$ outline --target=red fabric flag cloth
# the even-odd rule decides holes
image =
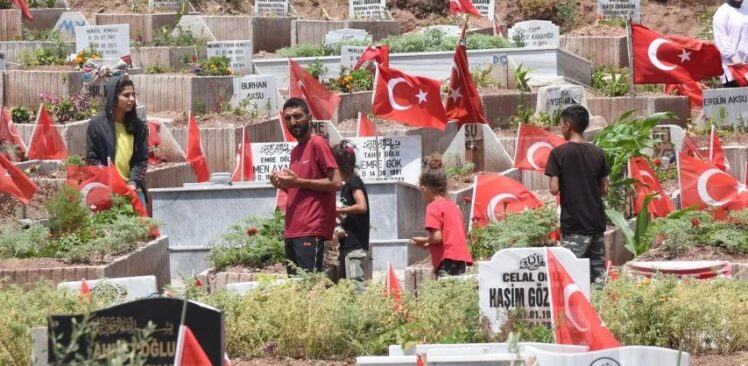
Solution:
[[[232,366],[232,365],[231,361],[227,353],[224,353],[224,357],[223,366]]]
[[[427,354],[419,353],[418,352],[417,357],[416,366],[427,366]]]
[[[53,122],[51,117],[48,113],[46,107],[42,102],[37,119],[30,141],[28,148],[27,155],[28,159],[49,160],[65,160],[68,156],[68,151],[63,140]]]
[[[175,355],[174,364],[176,366],[200,366],[213,365],[191,330],[187,325],[180,325]]]
[[[687,96],[689,99],[691,109],[703,109],[703,90],[702,85],[698,82],[693,82],[685,84],[664,84],[664,94],[671,94],[675,93],[676,95]]]
[[[632,24],[632,42],[634,69],[634,84],[650,84],[657,83],[684,84],[723,74],[720,52],[714,44],[689,38],[677,36],[665,36],[639,24]]]
[[[303,99],[308,103],[311,114],[315,120],[331,120],[341,100],[340,96],[326,88],[323,84],[301,67],[298,63],[289,58],[289,92],[291,97],[299,97]]]
[[[555,135],[543,128],[528,124],[522,123],[519,127],[514,159],[514,167],[523,170],[531,170],[544,172],[550,152],[553,148],[562,144],[566,143],[563,137]]]
[[[297,142],[296,138],[292,135],[287,126],[285,123],[285,119],[283,114],[283,110],[279,111],[279,120],[280,128],[282,132],[284,140],[284,142]]]
[[[0,143],[6,144],[15,145],[22,156],[26,156],[27,149],[25,144],[18,133],[15,125],[12,119],[10,112],[5,106],[0,109]]]
[[[551,299],[552,314],[556,344],[589,346],[589,351],[594,351],[611,348],[620,347],[620,343],[615,338],[608,328],[604,324],[593,307],[550,248],[546,248],[546,259]]]
[[[676,209],[674,205],[663,189],[654,172],[645,158],[641,157],[635,157],[630,159],[629,164],[629,177],[637,181],[634,188],[636,192],[635,205],[634,207],[637,214],[641,211],[644,200],[647,195],[654,194],[658,194],[650,202],[648,206],[649,213],[654,217],[664,217]]]
[[[22,13],[23,17],[30,21],[33,21],[33,17],[30,11],[30,9],[26,1],[24,0],[13,0],[14,3],[18,6]]]
[[[471,211],[471,219],[477,227],[485,227],[488,223],[498,221],[503,219],[506,213],[514,213],[537,208],[544,207],[543,203],[519,182],[509,177],[501,175],[489,173],[476,174],[474,185],[474,196]]]
[[[385,285],[386,295],[392,298],[394,303],[394,307],[395,311],[400,311],[402,306],[402,289],[401,287],[393,266],[389,263],[387,265],[387,274],[385,280]]]
[[[701,153],[699,147],[691,137],[685,134],[682,144],[680,152],[687,155],[697,159],[703,160],[704,158]]]
[[[359,112],[358,116],[357,131],[357,137],[374,137],[378,135],[376,128],[373,122],[368,119],[365,114]]]
[[[200,132],[194,113],[190,112],[189,116],[187,150],[186,159],[191,166],[197,177],[197,183],[208,181],[210,174],[201,141]]]
[[[461,13],[472,15],[479,17],[482,16],[472,3],[471,0],[450,0],[449,5],[449,11],[450,15],[455,15]]]
[[[156,149],[160,146],[161,142],[160,135],[160,124],[152,121],[148,121],[148,126],[149,132],[148,139],[149,155],[148,162],[153,165],[157,164],[161,162],[160,158],[155,155],[154,149]]]
[[[377,68],[376,82],[372,110],[375,116],[400,122],[415,127],[426,127],[444,130],[447,122],[446,113],[442,104],[440,91],[441,85],[439,81],[428,78],[408,75],[398,70],[381,66]]]
[[[0,155],[0,193],[3,193],[11,195],[15,197],[24,204],[28,204],[31,198],[37,189],[38,188],[34,182],[20,169],[14,165],[11,161],[1,154]]]
[[[80,288],[80,292],[81,296],[86,297],[90,297],[91,295],[91,290],[89,285],[85,278],[83,278],[81,282]]]
[[[248,128],[244,127],[243,140],[237,149],[236,160],[236,165],[233,171],[231,180],[232,182],[247,181],[252,181],[254,178],[253,162],[250,137]]]
[[[479,94],[471,76],[466,50],[465,44],[461,41],[456,47],[453,61],[446,107],[445,106],[447,117],[450,121],[457,121],[460,126],[466,123],[488,123]]]
[[[726,172],[729,172],[731,168],[728,160],[726,157],[721,144],[719,136],[714,126],[712,126],[710,135],[709,158],[712,164],[716,166],[720,169]]]
[[[678,165],[679,171],[681,199],[681,207],[686,208],[694,205],[698,209],[710,207],[722,207],[728,210],[748,208],[748,191],[745,185],[727,173],[721,170],[714,165],[704,161],[698,160],[680,152]]]
[[[353,70],[357,70],[361,67],[366,63],[371,62],[388,67],[389,67],[389,45],[385,45],[375,46],[368,46],[360,56],[356,64],[354,65]]]
[[[739,65],[727,65],[734,79],[740,87],[748,87],[748,64],[743,64]]]

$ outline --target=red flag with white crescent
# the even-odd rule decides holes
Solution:
[[[213,365],[197,339],[187,325],[180,325],[177,341],[174,362],[174,366],[194,366]]]
[[[663,189],[654,172],[645,158],[641,157],[635,157],[630,159],[629,164],[629,177],[637,181],[635,185],[636,196],[634,209],[637,214],[641,211],[645,197],[651,194],[657,194],[650,202],[648,206],[649,213],[654,217],[664,217],[676,209],[674,205]]]
[[[739,65],[727,65],[734,79],[740,87],[748,87],[748,64],[743,64]]]
[[[476,9],[471,0],[449,0],[449,11],[450,15],[454,15],[462,13],[480,17],[482,16],[480,12]]]
[[[447,122],[447,116],[441,100],[441,82],[430,78],[408,75],[401,71],[380,65],[377,69],[376,82],[374,90],[372,111],[375,116],[400,122],[411,126],[432,128],[444,130]]]
[[[20,169],[4,156],[0,153],[0,193],[8,194],[15,197],[24,204],[28,204],[33,195],[38,188],[34,182]]]
[[[304,99],[307,103],[314,120],[331,120],[341,100],[340,96],[326,88],[324,85],[293,60],[289,58],[289,93],[291,97],[298,97]]]
[[[465,44],[461,41],[456,47],[454,56],[446,105],[446,110],[447,118],[452,121],[457,121],[460,126],[466,123],[488,123],[479,94],[471,76]]]
[[[544,206],[542,202],[528,190],[519,182],[509,177],[497,174],[486,173],[476,175],[474,183],[474,196],[471,209],[471,220],[477,227],[485,227],[488,223],[503,220],[507,213],[515,213],[539,208]]]
[[[29,159],[50,160],[65,160],[68,156],[68,151],[62,138],[59,132],[53,123],[52,118],[49,114],[45,105],[42,103],[40,107],[36,122],[28,147],[27,156]]]
[[[353,70],[357,70],[367,63],[373,62],[379,65],[384,65],[385,67],[389,67],[389,45],[385,44],[386,45],[375,46],[371,46],[367,47],[364,51],[359,57],[356,64],[354,65]]]
[[[683,208],[694,206],[698,209],[721,207],[728,210],[748,208],[748,192],[746,185],[711,163],[696,159],[680,152],[678,165],[680,182],[681,204]]]
[[[7,107],[3,107],[0,110],[0,142],[11,145],[15,145],[19,151],[21,155],[25,156],[27,151],[27,147],[21,138],[13,121],[10,113]]]
[[[559,146],[567,142],[563,137],[554,134],[540,127],[524,123],[519,125],[514,160],[514,167],[523,170],[531,170],[544,172],[550,152],[554,147]]]
[[[373,122],[368,119],[365,114],[359,112],[358,116],[357,129],[357,137],[374,137],[378,135],[376,128]]]
[[[201,141],[200,131],[194,114],[190,111],[189,115],[187,148],[186,159],[191,166],[197,177],[197,182],[205,182],[209,180],[210,174]]]
[[[682,142],[681,150],[680,152],[700,160],[703,160],[704,158],[701,154],[700,148],[693,139],[689,135],[685,135]]]
[[[715,126],[712,126],[710,136],[709,156],[709,160],[716,166],[720,169],[726,172],[730,172],[730,165],[728,160],[725,155],[724,151],[721,144],[719,136],[716,130]]]
[[[248,129],[244,126],[243,130],[244,130],[242,142],[237,146],[236,164],[232,174],[231,182],[252,181],[254,177],[253,160],[252,156],[251,143]]]
[[[589,301],[550,248],[545,249],[551,304],[551,309],[555,335],[557,344],[588,346],[590,351],[594,351],[611,348],[620,347],[620,344],[603,322]]]

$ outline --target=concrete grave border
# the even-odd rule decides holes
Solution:
[[[199,76],[191,74],[143,74],[131,76],[138,94],[139,102],[148,106],[149,112],[172,111],[185,111],[196,110],[198,106],[204,106],[207,111],[217,111],[221,103],[228,103],[233,93],[232,76]]]
[[[66,0],[57,0],[54,8],[31,8],[30,11],[34,21],[29,21],[24,18],[22,19],[23,27],[29,29],[33,29],[37,30],[54,28],[58,20],[63,13],[69,11],[68,5]]]
[[[55,46],[55,43],[50,41],[0,41],[0,51],[4,51],[6,54],[6,62],[18,63],[21,53],[25,51],[33,52],[41,48],[50,48]],[[66,53],[69,54],[75,51],[75,43],[64,43]]]
[[[253,53],[257,53],[261,51],[272,52],[291,45],[292,23],[295,17],[238,16],[212,16],[204,15],[199,17],[201,17],[213,35],[216,41],[248,40],[252,43]]]
[[[151,41],[161,26],[174,27],[177,23],[179,17],[177,13],[155,13],[151,14],[117,13],[100,13],[95,15],[94,25],[104,25],[129,24],[129,35],[131,40],[138,40],[140,36],[142,41]]]
[[[22,20],[21,11],[16,9],[4,9],[0,11],[0,41],[10,41],[22,37]]]
[[[617,68],[628,67],[629,61],[627,43],[627,37],[623,35],[621,36],[576,36],[562,35],[560,38],[560,47],[572,53],[584,58],[591,60],[594,68],[607,66]]]
[[[130,52],[132,58],[133,66],[146,70],[148,66],[160,64],[164,66],[168,67],[177,72],[187,67],[182,61],[185,56],[191,63],[191,58],[195,50],[193,47],[131,47]],[[206,59],[206,51],[205,47],[197,47],[197,55],[199,59]]]
[[[335,30],[349,28],[366,30],[371,36],[373,41],[375,42],[392,35],[400,35],[400,23],[395,20],[335,20],[333,21],[321,20],[296,19],[291,22],[291,45],[304,44],[321,44],[328,32]]]

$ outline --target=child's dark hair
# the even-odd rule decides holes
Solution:
[[[443,195],[447,195],[447,176],[443,166],[441,155],[436,153],[431,155],[427,158],[427,163],[422,172],[419,179],[419,184],[435,194]]]
[[[300,108],[305,114],[309,114],[309,108],[307,103],[304,99],[296,97],[292,97],[285,101],[285,102],[282,109],[284,111],[288,108]]]
[[[343,175],[347,176],[351,176],[355,175],[356,161],[355,150],[355,146],[348,140],[343,139],[340,143],[336,145],[332,148],[333,154],[337,162],[339,170]]]
[[[576,104],[566,107],[561,113],[561,120],[569,122],[573,131],[581,135],[587,128],[589,124],[589,114],[587,110],[581,105]]]

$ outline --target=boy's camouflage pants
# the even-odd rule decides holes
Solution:
[[[568,234],[564,234],[560,245],[570,250],[579,258],[589,258],[590,262],[590,284],[595,283],[595,281],[601,281],[605,272],[604,253],[604,234],[594,235]]]

